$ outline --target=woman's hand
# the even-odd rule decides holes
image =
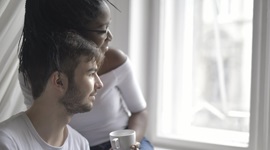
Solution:
[[[135,142],[137,143],[131,146],[131,150],[139,150],[140,148],[140,142]]]
[[[135,144],[130,147],[130,150],[139,150],[140,148],[140,142],[136,142]],[[112,148],[110,148],[110,150],[115,150]],[[116,148],[116,150],[117,150],[117,149]]]

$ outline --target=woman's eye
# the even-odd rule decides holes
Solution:
[[[107,30],[101,30],[97,33],[102,34],[106,34],[107,32]]]

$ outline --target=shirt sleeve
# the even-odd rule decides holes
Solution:
[[[136,80],[131,63],[128,57],[126,61],[118,70],[117,68],[115,74],[118,80],[118,84],[117,86],[119,90],[121,95],[125,102],[127,107],[128,107],[129,111],[133,113],[141,111],[147,107],[147,105],[137,80]]]
[[[24,102],[28,109],[31,105],[32,105],[34,100],[33,99],[32,93],[30,85],[27,81],[25,81],[22,73],[19,73],[18,76],[19,82],[24,98]]]
[[[6,134],[1,131],[0,132],[0,150],[15,150],[17,149],[15,144],[12,140],[12,139],[9,138]]]

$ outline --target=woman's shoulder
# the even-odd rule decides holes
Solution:
[[[127,57],[125,53],[122,51],[118,49],[110,48],[105,54],[106,60],[111,62],[112,63],[117,64],[115,65],[120,64],[120,65],[122,64],[126,61]]]
[[[113,70],[117,68],[123,64],[124,64],[127,59],[127,57],[125,53],[118,49],[112,48],[110,48],[105,54],[105,58],[103,63],[98,73],[100,75],[104,74]]]

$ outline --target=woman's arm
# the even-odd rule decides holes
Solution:
[[[122,51],[114,49],[110,49],[106,54],[104,63],[100,71],[101,74],[113,70],[118,67],[124,64],[125,66],[124,70],[122,70],[116,73],[116,75],[118,78],[118,84],[117,86],[120,91],[122,97],[131,113],[131,115],[128,122],[128,128],[136,131],[136,139],[139,143],[141,141],[145,134],[146,129],[147,125],[147,117],[148,115],[146,107],[146,103],[140,88],[138,82],[135,77],[133,70],[132,65],[130,61],[127,57]]]
[[[136,113],[132,113],[129,119],[128,126],[129,129],[132,129],[136,131],[136,139],[137,141],[141,141],[145,134],[146,129],[147,127],[148,117],[148,113],[146,109],[145,109],[141,111]]]

